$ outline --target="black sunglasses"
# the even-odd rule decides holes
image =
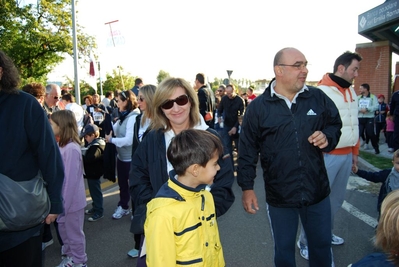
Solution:
[[[188,103],[189,99],[190,98],[186,95],[182,95],[174,99],[165,101],[161,106],[162,109],[171,109],[173,107],[174,103],[176,103],[180,106],[186,105]]]

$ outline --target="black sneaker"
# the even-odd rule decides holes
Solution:
[[[104,217],[103,215],[95,214],[87,219],[89,220],[87,221],[94,222]]]
[[[88,210],[85,210],[85,214],[87,215],[91,215],[94,214],[94,209],[92,208]]]

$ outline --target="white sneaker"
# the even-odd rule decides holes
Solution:
[[[45,248],[53,244],[54,242],[52,238],[51,240],[50,240],[47,242],[42,242],[42,251],[46,249]]]
[[[301,257],[307,260],[309,260],[308,249],[307,245],[305,245],[298,240],[297,243],[298,249],[299,247]]]
[[[124,216],[128,215],[130,213],[129,209],[124,209],[120,206],[118,206],[118,207],[115,211],[113,215],[112,214],[113,219],[119,219],[123,217]]]
[[[332,235],[332,239],[331,244],[334,245],[342,245],[344,243],[344,239],[333,234]]]
[[[57,267],[72,267],[73,265],[72,257],[64,257],[62,261]]]

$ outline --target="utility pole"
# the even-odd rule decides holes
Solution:
[[[113,35],[112,28],[111,24],[119,21],[117,20],[113,20],[115,21],[106,22],[105,25],[107,25],[108,23],[110,30],[110,35],[111,33],[112,42],[115,49],[115,44]],[[123,90],[125,90],[124,82],[121,74],[120,66],[118,66],[119,73],[122,85]]]

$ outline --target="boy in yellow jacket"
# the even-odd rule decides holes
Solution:
[[[146,240],[146,251],[147,255],[146,262],[148,267],[157,266],[179,266],[183,265],[194,266],[207,266],[224,267],[225,263],[217,225],[214,201],[210,192],[214,177],[220,168],[217,162],[223,150],[220,140],[214,135],[202,130],[189,129],[181,132],[172,139],[167,151],[167,157],[174,169],[170,172],[168,182],[163,185],[153,200],[147,204],[147,217],[144,228]]]

